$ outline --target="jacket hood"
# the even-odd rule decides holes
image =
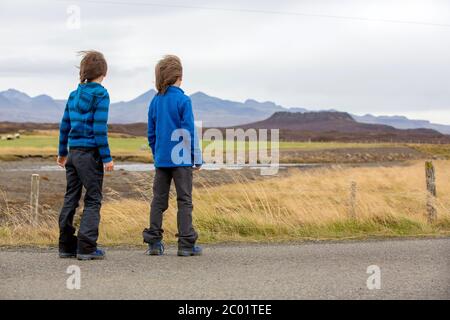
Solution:
[[[107,90],[100,84],[93,82],[83,84],[79,84],[77,89],[75,93],[74,101],[75,109],[82,114],[90,112],[93,108],[94,104],[107,95]]]

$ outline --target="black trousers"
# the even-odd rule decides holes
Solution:
[[[156,168],[153,186],[153,199],[151,204],[150,219],[150,228],[143,231],[144,242],[151,244],[162,240],[163,234],[162,222],[163,220],[163,213],[167,210],[168,206],[170,187],[173,178],[177,194],[177,202],[178,210],[177,214],[178,240],[178,246],[182,249],[189,249],[193,247],[198,237],[197,233],[194,229],[192,223],[192,212],[193,208],[192,199],[192,193],[193,167],[175,167],[173,168]]]
[[[66,171],[67,187],[64,199],[64,204],[60,212],[59,221],[60,234],[59,239],[59,247],[61,251],[68,252],[73,252],[77,251],[82,254],[86,254],[94,252],[97,247],[98,231],[100,219],[100,212],[102,197],[102,188],[104,172],[102,162],[98,150],[89,148],[71,148],[66,165]],[[81,197],[83,187],[85,188],[84,207],[77,237],[75,235],[75,228],[73,225],[73,219]]]

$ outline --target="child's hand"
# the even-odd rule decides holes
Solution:
[[[58,166],[62,167],[60,168],[65,168],[66,163],[67,161],[67,157],[65,156],[58,156],[57,161]]]
[[[113,161],[111,161],[109,162],[104,164],[105,171],[110,172],[114,170],[114,165]]]

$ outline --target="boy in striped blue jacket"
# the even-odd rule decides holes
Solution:
[[[113,171],[114,165],[110,153],[107,134],[107,124],[110,99],[107,91],[101,84],[107,72],[107,64],[105,58],[100,52],[92,51],[81,52],[83,56],[80,65],[80,83],[75,91],[71,92],[66,105],[60,127],[59,148],[57,163],[66,170],[67,187],[64,199],[64,204],[59,217],[60,234],[59,239],[59,257],[64,258],[76,257],[81,260],[103,259],[105,255],[104,251],[97,248],[98,230],[100,219],[100,210],[102,198],[102,187],[104,171]],[[83,187],[85,188],[84,209],[77,236],[73,224],[73,219],[81,197]]]

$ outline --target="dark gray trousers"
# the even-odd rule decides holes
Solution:
[[[67,186],[64,200],[64,204],[60,212],[59,221],[60,234],[59,239],[59,247],[61,251],[68,252],[73,252],[77,251],[82,254],[91,253],[97,249],[98,230],[100,219],[100,212],[102,197],[102,188],[104,172],[102,162],[98,150],[89,148],[71,148],[66,165],[66,172]],[[81,219],[78,235],[75,236],[75,228],[73,225],[73,219],[81,197],[83,187],[85,188],[84,209]]]
[[[178,243],[179,249],[189,249],[193,247],[198,237],[197,233],[194,229],[192,223],[192,212],[193,208],[192,199],[192,195],[193,167],[175,167],[173,168],[156,168],[153,186],[153,199],[151,204],[150,219],[150,228],[143,231],[144,242],[151,244],[162,240],[164,230],[162,229],[163,214],[168,208],[169,195],[171,182],[173,178],[176,187],[178,212],[177,211]]]

